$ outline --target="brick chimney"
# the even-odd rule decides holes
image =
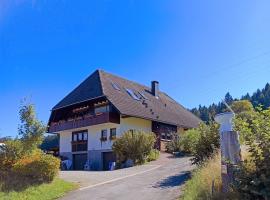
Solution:
[[[151,84],[151,90],[152,94],[156,97],[158,97],[159,87],[159,82],[157,81],[152,81]]]

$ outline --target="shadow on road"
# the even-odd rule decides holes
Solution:
[[[186,180],[190,178],[191,174],[191,172],[189,171],[186,171],[182,172],[176,175],[168,177],[156,183],[153,187],[156,188],[169,188],[177,186],[179,186],[185,183]]]

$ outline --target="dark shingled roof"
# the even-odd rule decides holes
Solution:
[[[194,115],[166,94],[166,93],[159,91],[157,99],[151,92],[151,88],[108,73],[101,70],[97,70],[91,75],[82,83],[74,90],[55,106],[53,109],[54,110],[91,99],[102,96],[106,96],[109,101],[117,108],[122,115],[134,116],[137,117],[165,123],[182,127],[189,128],[197,127],[201,120]],[[143,101],[147,104],[147,108],[142,100],[139,101],[132,98],[127,92],[125,88],[133,90],[139,96],[138,92],[142,93],[148,98]],[[115,89],[112,83],[113,83],[119,86],[120,90]]]

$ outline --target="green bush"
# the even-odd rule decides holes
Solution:
[[[173,133],[172,136],[172,140],[167,143],[166,146],[166,152],[171,153],[176,152],[180,152],[182,150],[181,147],[181,142],[180,137],[177,133]]]
[[[130,130],[126,132],[125,132],[122,136],[116,139],[114,143],[112,148],[117,157],[118,162],[122,163],[130,159],[135,163],[133,164],[141,164],[145,162],[150,153],[154,146],[156,139],[155,135],[152,133],[147,133],[142,131],[134,130]]]
[[[46,131],[46,126],[36,118],[34,106],[32,104],[28,104],[21,107],[19,114],[20,114],[21,124],[19,127],[19,135],[21,135],[20,139],[17,138],[13,140],[12,139],[5,142],[5,145],[0,147],[0,190],[6,190],[4,191],[15,190],[20,190],[24,189],[33,184],[39,184],[45,182],[51,182],[58,172],[60,163],[58,159],[50,155],[46,155],[39,150],[38,147],[41,143],[43,139],[44,132]]]
[[[236,130],[240,132],[245,143],[248,147],[249,159],[246,159],[240,166],[238,173],[236,173],[236,180],[234,186],[239,192],[243,199],[270,199],[270,158],[270,109],[264,110],[258,107],[256,112],[249,112],[239,115],[234,122]]]
[[[23,148],[24,150],[23,144],[20,140],[16,139],[14,140],[10,140],[6,142],[5,141],[5,145],[0,147],[0,174],[11,169],[14,163],[24,155],[24,153]],[[1,175],[0,178],[1,180]]]
[[[147,158],[147,160],[148,162],[153,161],[158,159],[160,155],[160,151],[159,151],[156,149],[152,149],[149,154]]]
[[[40,151],[36,151],[36,152],[29,155],[25,156],[17,161],[13,166],[12,171],[19,176],[21,176],[27,179],[33,180],[34,182],[39,183],[48,182],[52,181],[54,177],[58,174],[60,164],[60,160],[57,158],[50,155],[45,154]]]
[[[196,144],[197,144],[200,138],[200,131],[199,133],[198,129],[191,129],[189,130],[184,132],[181,136],[180,140],[181,146],[181,150],[186,153],[194,153],[195,151]]]
[[[220,127],[215,123],[211,123],[208,125],[202,124],[201,123],[197,129],[197,130],[199,134],[199,138],[196,139],[196,143],[194,143],[194,147],[193,154],[194,158],[192,159],[193,163],[194,164],[201,165],[206,160],[207,160],[212,157],[216,153],[220,146],[219,132],[218,128]]]

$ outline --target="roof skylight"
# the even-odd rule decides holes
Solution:
[[[120,88],[116,83],[112,82],[111,83],[114,88],[115,89],[120,91],[121,89]]]
[[[142,92],[138,91],[138,92],[144,99],[148,100],[148,99]]]
[[[125,88],[128,93],[132,98],[136,100],[140,100],[136,94],[135,94],[133,90],[126,88]]]

